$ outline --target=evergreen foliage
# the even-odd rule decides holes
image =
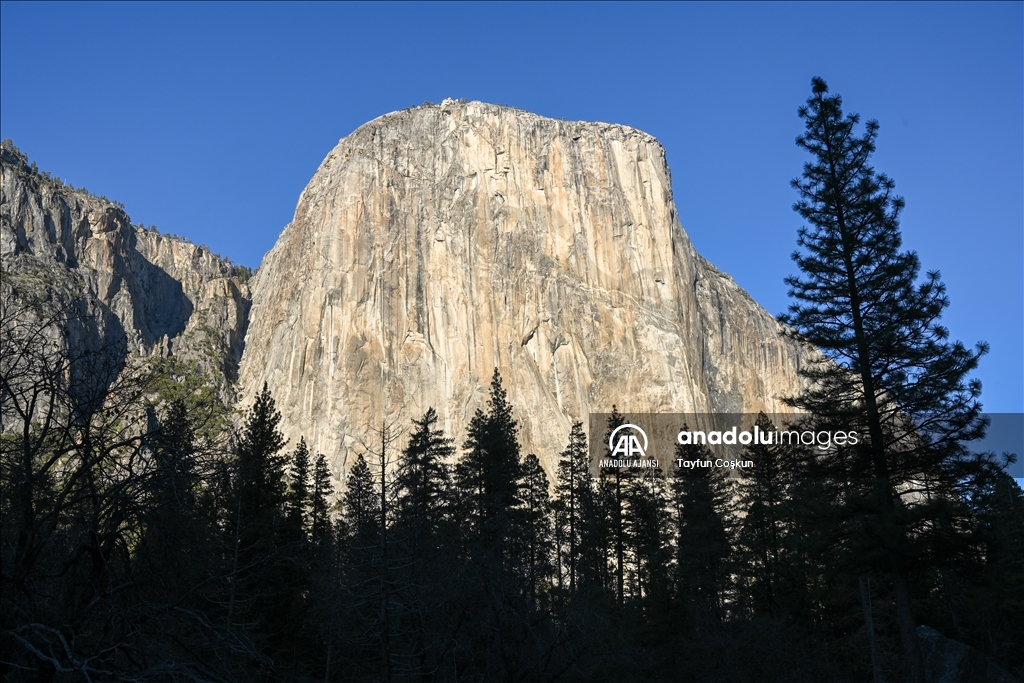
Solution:
[[[292,461],[288,479],[288,489],[286,497],[286,515],[290,524],[297,530],[307,530],[311,500],[310,483],[310,454],[304,438],[301,439],[292,456]]]
[[[867,436],[861,446],[829,465],[834,480],[845,482],[838,502],[857,518],[846,527],[863,547],[879,547],[885,554],[908,678],[916,683],[925,681],[911,585],[914,560],[928,556],[939,544],[951,549],[963,484],[987,465],[969,457],[965,444],[984,435],[985,422],[980,415],[980,382],[967,379],[988,347],[980,343],[972,352],[959,342],[948,342],[948,331],[938,322],[949,301],[937,270],[920,279],[920,262],[915,252],[903,251],[898,219],[905,201],[894,194],[894,182],[869,164],[880,126],[872,119],[858,135],[859,116],[843,114],[841,97],[831,95],[824,81],[815,77],[807,104],[798,111],[807,128],[796,144],[811,154],[802,176],[791,183],[801,196],[794,208],[808,224],[800,229],[794,259],[802,274],[785,279],[795,301],[782,319],[825,353],[828,360],[803,371],[814,387],[791,402],[813,414],[819,426],[859,427]]]
[[[457,484],[468,497],[470,508],[470,525],[480,543],[479,549],[483,552],[492,552],[505,565],[512,559],[508,542],[512,536],[515,523],[515,511],[519,506],[519,483],[522,476],[522,465],[520,457],[517,426],[497,369],[494,370],[487,413],[477,410],[469,425],[467,442],[463,445],[467,451],[456,467]]]
[[[348,534],[348,545],[355,547],[373,545],[380,528],[380,518],[379,499],[369,466],[364,456],[359,454],[350,471],[343,506]]]
[[[282,516],[286,499],[286,484],[285,475],[286,459],[280,452],[286,442],[279,430],[281,416],[265,383],[249,412],[236,448],[235,475],[233,485],[239,534],[255,542],[266,542],[269,537],[268,532],[274,529]],[[300,447],[305,450],[303,442]]]
[[[447,461],[454,455],[454,448],[452,443],[437,426],[438,417],[435,409],[429,408],[422,418],[413,422],[414,429],[407,445],[401,455],[397,482],[398,492],[398,518],[405,524],[416,526],[425,525],[433,530],[444,516],[446,503],[445,494],[449,484],[450,475]]]
[[[756,463],[756,468],[738,483],[738,506],[747,512],[738,527],[737,547],[742,585],[738,593],[752,613],[772,618],[783,617],[784,607],[789,601],[783,599],[785,589],[778,583],[785,572],[789,559],[786,549],[787,535],[792,526],[786,502],[789,497],[794,465],[788,445],[754,443],[744,447],[743,457]],[[754,423],[763,434],[774,434],[777,430],[772,421],[761,412]]]
[[[331,473],[325,455],[317,452],[312,475],[312,487],[310,503],[310,540],[314,546],[319,547],[325,543],[329,543],[331,538],[331,523],[330,516],[331,500],[334,490]]]
[[[432,409],[415,421],[389,475],[378,466],[390,460],[387,433],[382,433],[382,451],[355,455],[338,511],[330,506],[333,484],[326,456],[310,454],[303,439],[286,458],[274,401],[267,389],[256,398],[227,460],[223,441],[206,440],[206,411],[179,399],[143,407],[127,452],[91,445],[112,455],[89,461],[103,477],[93,479],[105,523],[89,521],[90,498],[81,496],[64,513],[34,559],[18,556],[18,529],[46,530],[19,512],[18,458],[32,443],[3,438],[5,662],[73,671],[88,664],[109,679],[160,680],[166,670],[182,680],[522,680],[711,681],[722,680],[861,681],[872,666],[887,681],[901,674],[893,656],[896,610],[856,514],[864,504],[830,463],[796,448],[751,444],[745,452],[759,467],[737,484],[713,468],[637,473],[621,478],[621,534],[612,533],[612,477],[605,471],[603,488],[591,477],[586,435],[578,422],[568,435],[553,489],[536,456],[518,457],[511,406],[497,379],[488,410],[473,417],[474,436],[460,459]],[[1024,563],[1021,493],[1004,474],[987,470],[971,479],[971,495],[960,500],[976,531],[956,564],[938,560],[912,575],[927,597],[917,602],[927,621],[1012,666],[1022,665],[1014,647],[1024,629],[1017,614]],[[57,472],[35,478],[34,520],[53,514],[64,480]],[[689,460],[714,459],[706,446],[680,446],[676,456]],[[126,455],[138,462],[127,478],[113,478],[111,464]],[[70,635],[77,636],[69,656],[45,655]],[[102,563],[75,552],[96,537]],[[617,542],[621,538],[623,591],[618,590]],[[492,469],[515,473],[513,482],[499,482]],[[55,579],[52,569],[64,562],[72,571]],[[764,433],[776,428],[761,415],[756,423]],[[612,428],[627,419],[616,411]],[[83,441],[66,442],[79,454]]]
[[[581,422],[575,422],[572,427],[566,449],[562,452],[558,467],[553,508],[558,567],[557,584],[571,595],[575,594],[579,586],[587,580],[597,581],[596,571],[602,559],[597,555],[593,546],[594,500],[594,484],[590,469],[586,435]]]
[[[549,482],[538,458],[530,453],[523,461],[523,481],[521,493],[522,535],[520,542],[522,546],[517,554],[522,558],[521,575],[531,601],[535,606],[549,585],[553,574],[552,557],[553,547],[551,509]]]
[[[605,541],[607,564],[610,568],[610,578],[614,583],[612,589],[620,606],[625,603],[627,595],[627,552],[632,541],[631,530],[627,521],[630,517],[629,502],[629,493],[632,487],[633,472],[629,469],[613,468],[611,472],[602,469],[598,486],[601,518],[599,532]],[[607,444],[610,436],[617,428],[627,423],[626,419],[618,412],[617,407],[613,405],[602,444]],[[611,457],[611,451],[606,449],[606,457]]]
[[[632,540],[631,554],[634,559],[632,595],[647,604],[662,605],[667,604],[670,593],[669,585],[670,543],[667,522],[668,511],[664,473],[660,468],[641,470],[639,475],[631,478],[627,495],[630,512],[627,527]]]
[[[674,469],[671,484],[671,514],[675,535],[675,592],[681,602],[685,605],[694,625],[701,627],[721,621],[726,617],[726,605],[734,600],[731,583],[734,572],[732,561],[731,534],[733,527],[731,504],[733,496],[732,485],[724,470],[710,467],[686,468]],[[716,457],[706,445],[677,445],[675,455],[677,459],[707,461]]]

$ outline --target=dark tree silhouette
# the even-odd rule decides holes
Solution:
[[[690,468],[677,467],[673,471],[670,487],[670,517],[674,526],[675,546],[675,593],[686,606],[693,624],[702,627],[721,621],[725,617],[724,607],[729,595],[733,571],[730,533],[732,529],[732,485],[722,468],[698,466]],[[675,455],[677,459],[706,462],[713,461],[715,456],[707,445],[677,445]]]
[[[496,561],[503,570],[510,570],[514,559],[510,541],[514,537],[520,498],[519,484],[522,477],[522,467],[518,439],[518,429],[499,374],[496,368],[491,383],[488,412],[477,410],[469,425],[465,454],[456,467],[457,481],[468,501],[471,527],[477,536],[477,550],[489,556],[484,561]]]
[[[963,454],[962,442],[980,437],[984,429],[979,406],[980,382],[967,380],[987,346],[981,344],[972,352],[959,342],[951,343],[939,320],[949,302],[938,272],[932,271],[919,281],[920,262],[915,252],[903,251],[898,219],[905,202],[893,193],[894,182],[869,164],[879,129],[877,121],[868,121],[861,136],[857,134],[858,115],[843,115],[841,97],[830,94],[825,81],[814,78],[811,96],[799,112],[807,127],[796,143],[813,156],[792,186],[801,194],[794,208],[808,223],[799,230],[799,250],[792,255],[802,274],[785,279],[795,300],[782,320],[823,351],[829,359],[804,371],[815,387],[792,402],[831,423],[861,424],[866,433],[864,455],[869,464],[877,510],[877,537],[887,552],[908,678],[916,683],[924,681],[908,567],[911,533],[931,504],[957,485],[950,468]],[[929,490],[922,493],[919,481],[930,480]]]
[[[551,504],[548,479],[537,457],[530,453],[524,460],[523,467],[524,473],[521,494],[521,512],[523,519],[523,525],[521,541],[522,547],[519,553],[523,560],[521,573],[532,607],[539,607],[539,599],[544,590],[550,583],[553,573],[552,555],[553,551],[552,534]]]
[[[312,479],[312,489],[310,493],[310,539],[315,548],[331,540],[330,502],[334,491],[331,473],[325,454],[317,453],[313,466]]]
[[[612,588],[620,606],[624,604],[626,598],[628,565],[627,553],[632,541],[631,530],[628,520],[630,514],[629,505],[629,494],[632,484],[632,471],[627,468],[613,468],[609,471],[602,469],[598,483],[599,507],[601,514],[601,526],[599,532],[603,538],[608,560],[607,565],[611,567]],[[617,407],[613,405],[612,412],[607,421],[607,429],[601,445],[606,450],[606,457],[611,458],[611,450],[605,447],[610,436],[615,429],[627,423],[626,418],[618,412]]]
[[[566,449],[562,453],[559,463],[554,506],[554,519],[558,541],[558,584],[571,595],[575,594],[583,576],[589,571],[591,580],[596,580],[595,574],[598,563],[603,561],[593,544],[594,536],[591,527],[594,520],[594,485],[591,473],[586,435],[581,422],[576,422],[572,427]]]
[[[292,460],[288,478],[288,490],[286,496],[286,513],[289,523],[297,530],[305,531],[309,524],[309,510],[311,501],[310,482],[310,453],[303,437],[292,454]]]
[[[789,496],[792,477],[792,463],[787,462],[787,445],[753,443],[743,448],[743,458],[754,463],[752,470],[744,474],[738,485],[738,506],[747,511],[738,529],[738,544],[741,577],[743,582],[741,599],[745,601],[753,613],[773,618],[782,616],[782,596],[785,590],[779,585],[786,566],[785,547],[790,523],[786,503]],[[755,423],[761,434],[773,434],[777,431],[773,422],[763,413],[759,413]]]

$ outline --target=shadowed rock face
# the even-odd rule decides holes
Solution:
[[[253,305],[239,379],[248,399],[267,381],[282,411],[285,436],[294,441],[303,434],[313,447],[333,458],[337,473],[383,419],[405,425],[434,405],[447,432],[460,444],[474,410],[484,408],[493,368],[498,368],[523,426],[520,437],[525,452],[536,452],[551,475],[572,423],[617,405],[622,412],[787,412],[779,398],[798,392],[798,368],[806,355],[769,314],[695,252],[678,219],[663,148],[653,137],[625,126],[561,121],[488,104],[447,102],[383,116],[359,128],[330,152],[300,197],[295,216],[264,260],[253,283]]]
[[[5,273],[1,296],[32,294],[52,297],[70,311],[68,344],[84,349],[108,351],[119,360],[127,354],[176,354],[197,359],[226,380],[234,380],[244,343],[249,304],[247,285],[234,276],[232,266],[206,249],[183,240],[133,226],[126,212],[109,201],[73,190],[30,169],[24,157],[6,148],[0,154],[0,255]]]

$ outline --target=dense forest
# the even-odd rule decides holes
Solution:
[[[534,454],[520,454],[515,413],[495,371],[486,411],[477,411],[459,444],[439,429],[433,409],[409,425],[379,425],[378,438],[349,463],[344,490],[336,493],[325,455],[283,440],[273,398],[265,388],[234,430],[228,410],[196,372],[170,360],[128,361],[114,374],[102,352],[71,354],[47,337],[54,329],[41,320],[19,325],[8,317],[3,351],[4,425],[2,458],[3,662],[4,680],[330,681],[353,680],[660,681],[858,681],[902,675],[892,593],[885,562],[875,549],[862,489],[816,453],[789,446],[749,446],[746,454],[758,465],[748,477],[730,479],[718,470],[593,470],[583,425],[574,425],[551,480]],[[1024,636],[1024,497],[1014,481],[996,467],[976,467],[965,478],[958,497],[936,500],[932,520],[915,538],[908,568],[920,621],[983,652],[1010,670],[1021,667]],[[702,458],[705,446],[680,446],[679,457]],[[628,418],[614,413],[609,431]],[[760,430],[776,428],[762,415]]]

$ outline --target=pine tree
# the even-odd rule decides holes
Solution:
[[[487,412],[478,410],[470,422],[464,455],[456,466],[455,477],[460,503],[466,507],[453,513],[466,525],[464,564],[457,578],[464,587],[457,600],[467,611],[468,638],[463,646],[472,657],[459,665],[460,678],[463,671],[478,671],[480,679],[517,680],[523,676],[521,668],[529,660],[526,653],[533,644],[530,633],[535,610],[528,598],[529,588],[522,580],[522,568],[525,562],[523,539],[528,536],[522,493],[526,488],[518,440],[518,428],[499,374],[495,368]]]
[[[723,469],[710,466],[696,466],[687,468],[679,467],[673,470],[670,486],[670,515],[675,537],[675,591],[680,600],[688,606],[694,622],[699,626],[723,620],[724,605],[728,597],[732,577],[730,533],[733,525],[731,512],[732,487]],[[677,445],[675,455],[677,459],[711,463],[716,457],[706,445]]]
[[[632,592],[636,599],[641,600],[649,606],[666,604],[669,596],[670,550],[666,534],[668,510],[663,472],[659,467],[640,471],[629,480],[629,487],[626,494],[630,512],[627,521],[631,543],[631,554],[634,560],[634,584]]]
[[[203,611],[210,596],[209,573],[218,563],[220,549],[216,542],[216,517],[202,489],[202,478],[205,468],[197,448],[195,429],[183,401],[173,401],[167,406],[157,428],[151,429],[150,448],[156,468],[151,479],[136,478],[139,485],[144,483],[151,496],[144,514],[138,544],[133,550],[134,559],[133,576],[139,596],[154,606],[173,603],[185,610]],[[152,610],[145,638],[158,648],[173,647],[163,639],[184,634],[192,647],[199,645],[208,633],[200,633],[190,624],[174,623],[179,620],[158,607]]]
[[[754,462],[753,470],[746,473],[738,487],[738,504],[746,513],[739,528],[738,539],[740,571],[745,584],[741,594],[748,602],[754,614],[775,618],[780,616],[781,578],[785,566],[784,549],[787,522],[786,517],[786,502],[790,494],[791,468],[787,467],[786,445],[753,443],[743,448],[743,459]],[[777,431],[773,422],[763,413],[759,413],[754,423],[760,434],[773,434]]]
[[[345,587],[344,616],[343,627],[348,630],[355,657],[365,663],[368,675],[372,673],[387,681],[386,665],[390,663],[390,656],[384,657],[391,628],[381,616],[381,593],[385,583],[383,579],[382,524],[380,488],[364,455],[360,452],[349,470],[343,502],[344,538],[339,539],[339,547],[344,548],[344,567],[343,582]]]
[[[555,522],[559,537],[558,550],[559,582],[571,595],[575,594],[583,576],[589,571],[594,574],[598,559],[592,546],[593,534],[590,529],[594,510],[594,486],[590,466],[586,435],[581,422],[576,422],[572,426],[567,447],[562,453],[558,466],[554,508]]]
[[[290,523],[296,531],[305,531],[309,525],[308,512],[311,496],[309,488],[310,470],[310,462],[309,451],[304,438],[300,438],[300,442],[293,453],[286,504],[286,514]]]
[[[626,468],[601,469],[598,485],[599,491],[602,534],[608,560],[607,564],[611,566],[613,584],[612,589],[620,606],[624,604],[626,595],[627,565],[627,553],[632,541],[628,522],[630,513],[629,506],[629,493],[631,489],[632,470]],[[602,443],[606,445],[614,430],[627,423],[625,417],[617,411],[617,407],[613,405],[612,412],[607,421],[607,429]],[[611,458],[611,451],[609,447],[606,451],[606,457]]]
[[[438,417],[436,412],[431,406],[421,419],[413,420],[414,428],[406,447],[401,453],[396,481],[397,489],[397,515],[404,527],[424,527],[431,532],[436,527],[444,513],[445,503],[444,495],[447,484],[448,473],[445,461],[455,452],[452,443],[437,426]]]
[[[187,515],[195,508],[199,474],[195,462],[195,431],[189,420],[185,403],[179,400],[171,402],[152,439],[153,454],[158,463],[158,475],[156,485],[156,500],[159,512],[170,516]]]
[[[279,430],[280,414],[276,409],[274,400],[265,383],[249,412],[236,448],[231,506],[225,512],[231,534],[232,557],[227,622],[229,629],[235,626],[237,613],[244,612],[246,622],[267,639],[264,645],[266,653],[281,646],[291,597],[285,580],[292,575],[282,564],[281,547],[288,540],[282,537],[285,514],[286,488],[285,474],[286,458],[280,452],[286,442]]]
[[[533,454],[528,454],[524,460],[523,467],[524,472],[521,499],[521,511],[523,519],[522,547],[519,553],[523,560],[522,574],[532,604],[536,607],[541,590],[549,581],[553,572],[552,555],[551,505],[548,479],[537,457]]]
[[[477,549],[493,555],[492,559],[506,567],[511,559],[508,543],[514,534],[515,511],[519,505],[519,483],[522,477],[522,467],[518,439],[518,427],[512,415],[512,408],[496,367],[491,384],[491,391],[487,414],[478,409],[470,422],[464,456],[456,467],[457,482],[471,504],[471,524],[481,544]]]
[[[236,449],[236,478],[235,487],[241,527],[247,529],[257,526],[272,524],[272,519],[281,515],[286,493],[285,474],[286,458],[279,453],[286,443],[279,430],[280,416],[266,383],[250,410]],[[254,530],[257,535],[264,530]]]
[[[312,490],[310,494],[310,539],[315,548],[325,543],[329,543],[332,537],[331,530],[331,522],[329,514],[330,504],[330,499],[334,491],[331,474],[325,455],[321,453],[317,453],[314,464],[312,479]]]
[[[364,456],[359,454],[349,472],[343,502],[343,512],[346,523],[345,527],[349,537],[348,544],[358,546],[375,545],[377,534],[379,534],[379,498],[373,476]]]
[[[330,470],[324,455],[318,452],[313,461],[306,507],[308,533],[305,540],[292,554],[295,570],[292,582],[292,610],[290,630],[293,646],[284,661],[289,662],[294,672],[304,671],[312,673],[323,663],[331,661],[339,613],[345,608],[344,593],[341,588],[341,569],[330,514],[330,499],[333,489]]]
[[[454,453],[452,442],[438,426],[438,415],[432,407],[421,418],[413,420],[413,428],[407,444],[400,454],[395,478],[396,494],[394,521],[390,533],[395,546],[393,554],[395,567],[392,580],[397,607],[395,632],[401,635],[392,646],[403,654],[398,657],[407,673],[425,677],[440,666],[439,655],[450,641],[453,628],[447,617],[445,606],[454,603],[448,582],[458,575],[458,563],[452,555],[457,546],[448,491],[450,484],[448,460]],[[436,581],[443,576],[446,581]]]
[[[951,343],[939,320],[949,302],[938,272],[932,271],[919,283],[920,262],[915,252],[903,251],[898,219],[905,202],[893,193],[894,182],[868,165],[878,132],[878,122],[869,120],[862,135],[857,134],[858,115],[843,116],[841,97],[830,94],[824,81],[815,77],[807,104],[798,110],[807,127],[796,143],[812,155],[801,177],[791,183],[801,196],[794,208],[809,224],[801,228],[793,258],[803,275],[786,278],[794,302],[782,319],[825,353],[829,360],[804,371],[815,387],[792,402],[829,424],[862,424],[865,433],[863,454],[870,466],[881,540],[888,555],[905,663],[910,681],[924,681],[909,575],[910,525],[920,526],[935,500],[957,484],[947,475],[963,453],[962,442],[979,437],[985,428],[979,414],[980,382],[966,380],[987,348],[982,343],[972,352],[959,342]],[[929,480],[930,492],[916,502],[902,494],[923,478]]]
[[[272,536],[271,531],[282,515],[286,491],[284,473],[286,459],[279,453],[285,442],[278,428],[281,417],[275,406],[273,398],[265,384],[249,411],[235,450],[232,509],[227,512],[235,518],[232,525],[238,543],[246,545],[264,542]]]
[[[995,470],[977,491],[972,501],[981,527],[976,537],[977,546],[965,571],[957,568],[968,584],[962,600],[956,600],[963,606],[950,616],[954,627],[963,624],[957,637],[965,639],[995,658],[1011,671],[1024,671],[1024,654],[1019,645],[1024,641],[1024,491],[1005,471]]]

